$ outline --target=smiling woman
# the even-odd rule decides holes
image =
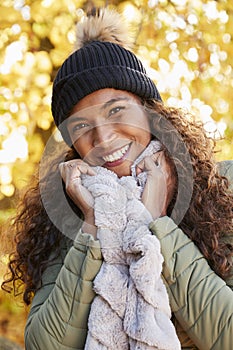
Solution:
[[[233,319],[233,277],[232,273],[233,235],[233,162],[215,163],[215,142],[207,135],[203,126],[196,118],[179,109],[165,107],[156,87],[138,58],[125,47],[123,38],[128,34],[122,30],[121,17],[112,10],[92,11],[77,28],[79,43],[76,50],[66,59],[58,72],[53,84],[52,111],[54,120],[67,145],[64,150],[59,147],[57,156],[53,147],[36,183],[30,187],[23,198],[12,228],[16,245],[9,262],[9,274],[2,285],[6,291],[12,287],[16,293],[23,287],[23,297],[26,304],[31,304],[25,332],[26,349],[34,350],[51,349],[121,350],[132,349],[204,349],[230,349],[232,345]]]
[[[68,131],[75,149],[82,159],[90,165],[100,165],[115,172],[119,176],[131,175],[130,166],[149,143],[151,139],[151,135],[148,118],[139,98],[132,94],[126,91],[111,89],[102,89],[88,95],[78,102],[72,110],[71,115],[66,121]]]

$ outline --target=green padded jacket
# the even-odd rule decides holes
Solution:
[[[222,350],[232,350],[233,320],[233,277],[225,282],[212,271],[207,262],[196,246],[176,225],[169,217],[162,217],[151,223],[150,228],[152,233],[156,235],[160,241],[162,253],[164,257],[163,278],[168,292],[173,315],[172,319],[175,325],[183,349]],[[102,258],[98,240],[94,240],[91,235],[82,233],[80,229],[72,246],[65,241],[60,257],[52,261],[45,271],[42,277],[42,287],[35,293],[25,328],[25,350],[74,350],[84,349],[87,330],[87,322],[91,304],[95,294],[92,288],[92,283],[102,264]],[[233,160],[220,163],[221,173],[233,181]],[[233,242],[233,235],[227,238]]]

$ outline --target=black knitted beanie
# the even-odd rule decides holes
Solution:
[[[82,43],[78,47],[64,62],[59,70],[53,83],[52,106],[52,112],[55,123],[59,128],[65,141],[70,145],[70,140],[66,128],[63,123],[69,115],[73,107],[85,96],[100,89],[109,88],[124,90],[143,98],[153,98],[161,101],[160,95],[154,83],[148,76],[140,60],[136,57],[134,53],[123,46],[120,33],[114,33],[114,30],[120,32],[120,24],[115,22],[111,29],[106,21],[113,21],[112,15],[120,17],[115,12],[104,10],[104,12],[99,13],[94,16],[87,18],[86,22],[76,29],[83,32],[81,38]],[[111,31],[110,35],[103,33],[106,29]],[[96,27],[95,34],[93,34],[93,24]],[[88,25],[90,30],[92,34],[88,33]]]

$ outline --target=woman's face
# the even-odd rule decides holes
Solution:
[[[72,111],[71,115],[68,119],[67,126],[74,147],[84,161],[93,166],[98,165],[102,166],[115,172],[119,177],[130,175],[130,167],[135,160],[150,142],[151,136],[148,119],[138,97],[129,92],[107,88],[97,91],[88,95],[76,104]]]

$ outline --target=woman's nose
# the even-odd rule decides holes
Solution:
[[[115,135],[114,129],[112,125],[109,123],[110,124],[102,123],[104,124],[100,124],[96,125],[93,131],[93,138],[94,136],[93,145],[96,146],[101,146],[105,147],[109,145],[109,141],[110,142],[114,139]]]

